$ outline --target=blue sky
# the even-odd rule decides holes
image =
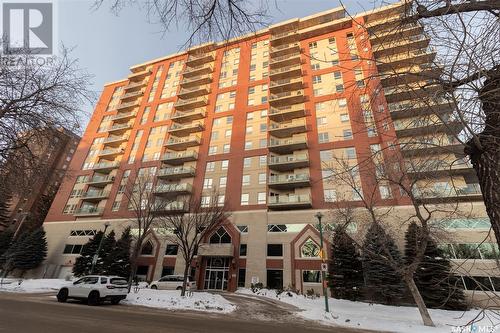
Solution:
[[[58,28],[58,39],[67,47],[73,47],[72,57],[79,59],[80,66],[95,76],[93,89],[100,93],[104,84],[124,78],[128,75],[130,66],[180,51],[181,46],[186,42],[187,34],[182,27],[175,27],[165,34],[161,33],[160,27],[147,21],[146,14],[135,7],[125,8],[117,17],[106,8],[102,8],[96,11],[90,8],[92,1],[88,0],[59,0],[57,24]],[[272,22],[277,22],[291,18],[305,16],[336,7],[340,5],[339,0],[276,0],[277,8],[273,3],[269,7],[269,13]],[[344,5],[353,13],[362,11],[373,7],[372,1],[366,0],[362,1],[344,0]],[[88,114],[94,110],[89,105]]]

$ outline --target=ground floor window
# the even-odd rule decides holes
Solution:
[[[245,286],[246,268],[241,268],[239,269],[238,278],[238,287],[245,287]]]
[[[281,270],[273,270],[268,269],[267,272],[267,284],[268,288],[273,289],[282,289],[283,287],[283,271]]]
[[[149,266],[140,265],[142,266],[138,266],[136,272],[136,276],[139,281],[145,281],[147,280],[147,276],[149,271]]]
[[[321,276],[320,271],[310,270],[304,270],[303,272],[302,270],[303,282],[308,283],[320,283],[321,281]]]
[[[163,266],[162,272],[161,276],[164,277],[162,276],[173,275],[174,273],[174,267],[172,266]]]

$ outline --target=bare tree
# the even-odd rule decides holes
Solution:
[[[129,293],[137,271],[138,261],[145,239],[154,232],[154,229],[158,227],[159,219],[159,215],[170,209],[171,201],[158,199],[154,187],[155,176],[152,171],[148,170],[144,174],[139,173],[135,178],[130,176],[125,188],[124,194],[128,201],[128,209],[133,212],[133,216],[130,220],[130,224],[134,241],[132,246],[131,261],[131,271],[128,280]]]
[[[220,197],[217,191],[213,191],[210,196],[204,196],[202,201],[192,198],[186,202],[187,210],[188,211],[170,214],[163,214],[161,217],[160,226],[164,229],[171,232],[165,236],[180,248],[184,261],[184,276],[181,296],[185,295],[187,280],[192,263],[201,243],[207,241],[207,237],[217,230],[217,228],[229,218],[230,214],[228,211],[226,202],[220,202]]]
[[[31,151],[33,145],[29,144],[34,141],[41,142],[52,139],[54,135],[46,128],[65,128],[72,131],[79,129],[83,114],[82,109],[86,103],[94,103],[95,95],[89,88],[91,77],[87,72],[79,68],[77,60],[71,59],[69,50],[61,48],[59,56],[47,59],[44,64],[40,65],[35,56],[26,53],[17,55],[17,61],[13,63],[9,62],[8,57],[4,57],[0,63],[0,163],[15,153],[22,153],[26,161],[36,158],[36,153]]]
[[[99,8],[106,4],[113,13],[119,13],[124,7],[132,5],[145,10],[150,21],[154,23],[159,23],[165,32],[175,25],[181,24],[186,27],[190,35],[184,46],[190,46],[197,42],[204,43],[208,41],[228,40],[246,33],[253,32],[267,23],[268,1],[264,0],[258,2],[245,0],[152,0],[148,1],[138,0],[94,0],[94,8]]]

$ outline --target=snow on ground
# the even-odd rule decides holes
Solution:
[[[51,292],[59,290],[62,286],[71,284],[73,281],[67,281],[63,279],[27,279],[27,280],[7,278],[8,279],[0,279],[0,292],[5,291],[9,292],[32,293]]]
[[[172,310],[190,310],[210,312],[227,313],[234,311],[237,307],[218,294],[213,294],[205,292],[193,292],[193,295],[189,297],[181,297],[179,290],[160,290],[142,289],[137,293],[130,293],[122,303],[129,305],[139,305],[148,307],[169,309]]]
[[[458,326],[465,325],[478,314],[480,310],[460,311],[452,311],[429,309],[436,328],[423,326],[417,307],[389,306],[329,298],[330,313],[326,313],[324,297],[312,299],[293,293],[285,292],[278,296],[274,290],[262,289],[254,293],[249,289],[239,289],[236,293],[265,297],[291,304],[302,310],[298,315],[306,319],[323,322],[323,324],[373,330],[377,331],[419,333],[429,333],[474,332],[478,329],[482,329],[486,332],[495,332],[495,328],[500,332],[500,323],[495,323],[499,326],[492,328],[492,323],[486,319],[471,326],[466,326],[463,331]]]

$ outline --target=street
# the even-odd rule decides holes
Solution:
[[[361,332],[352,329],[324,327],[310,322],[295,320],[280,321],[260,320],[245,315],[241,316],[237,314],[223,315],[206,313],[184,312],[178,312],[134,306],[118,305],[119,306],[103,305],[94,308],[78,302],[64,303],[58,303],[52,295],[0,293],[0,332],[29,333],[33,332],[42,333],[66,333],[89,332],[124,333],[128,332],[141,333],[151,332],[178,333],[225,333],[247,333],[266,332],[279,333],[302,332],[315,333],[330,332],[338,333]]]

